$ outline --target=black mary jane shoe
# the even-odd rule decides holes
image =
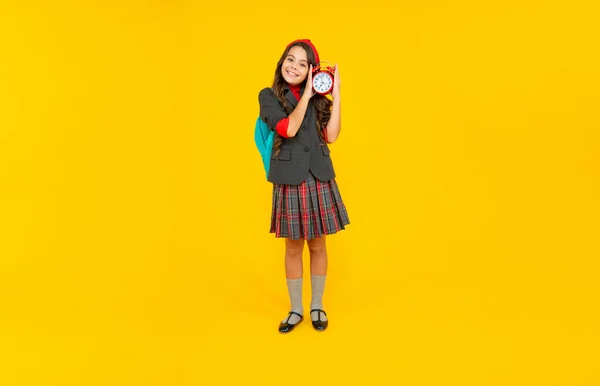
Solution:
[[[280,323],[279,328],[280,329],[278,329],[280,333],[288,333],[292,331],[295,327],[303,321],[303,315],[300,314],[293,311],[290,311],[286,320]],[[300,317],[299,321],[293,324],[288,323],[292,315],[296,315]]]
[[[322,313],[326,316],[327,316],[326,312],[324,310],[320,309],[314,309],[309,312],[318,312],[318,318],[316,321],[312,321],[312,324],[315,330],[320,331],[324,331],[328,326],[328,320],[323,321],[322,322],[320,313]]]

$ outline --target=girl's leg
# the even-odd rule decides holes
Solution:
[[[285,261],[286,279],[298,279],[303,277],[303,270],[302,257],[305,239],[294,240],[287,238],[285,240]]]
[[[323,306],[322,301],[327,273],[328,259],[326,247],[326,239],[324,234],[322,237],[309,240],[307,242],[310,254],[311,282],[312,296],[310,310],[323,310]],[[326,315],[322,312],[311,312],[311,320],[316,321],[320,318],[321,321],[326,321],[327,319]]]
[[[285,267],[287,284],[291,305],[291,310],[303,316],[302,292],[303,274],[302,256],[304,245],[304,239],[292,240],[286,237],[285,244]],[[290,324],[295,324],[301,319],[296,315],[291,315],[289,318],[286,316],[285,320]]]

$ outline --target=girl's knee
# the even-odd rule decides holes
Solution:
[[[315,254],[319,254],[326,251],[326,248],[325,237],[321,237],[321,238],[309,240],[307,242],[310,254],[312,255]]]
[[[304,239],[300,239],[296,240],[286,239],[286,254],[292,256],[297,257],[302,255],[303,247],[304,249]]]

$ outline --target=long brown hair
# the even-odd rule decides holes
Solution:
[[[313,68],[317,65],[315,57],[311,47],[307,44],[303,42],[296,42],[285,49],[277,64],[272,87],[275,95],[288,115],[293,112],[293,107],[287,101],[285,95],[285,88],[287,83],[283,77],[281,69],[284,61],[288,55],[291,48],[295,46],[299,46],[305,50],[309,64],[312,64]],[[324,140],[323,129],[329,120],[331,113],[332,102],[325,96],[316,93],[311,99],[317,110],[317,130],[320,138]],[[279,155],[281,145],[284,139],[277,132],[274,140],[275,156]],[[303,86],[306,87],[312,87],[312,85],[307,85],[307,80],[305,80]]]

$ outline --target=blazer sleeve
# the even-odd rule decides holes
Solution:
[[[288,117],[288,115],[276,98],[271,88],[266,88],[260,91],[259,96],[260,113],[259,114],[261,118],[267,125],[272,131],[277,131],[277,124],[283,119]]]

